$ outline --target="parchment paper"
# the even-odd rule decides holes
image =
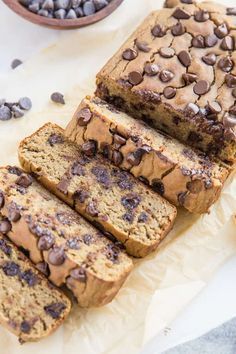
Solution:
[[[236,174],[232,174],[227,182],[220,199],[212,208],[209,215],[197,216],[180,209],[174,229],[161,245],[158,252],[140,261],[136,261],[135,269],[114,301],[103,308],[84,310],[74,307],[71,315],[66,323],[56,333],[39,343],[20,346],[14,336],[2,328],[0,332],[0,352],[6,354],[40,354],[44,353],[57,354],[101,354],[139,353],[142,347],[173,320],[206,285],[213,273],[230,257],[236,254],[236,224],[234,216],[236,212]],[[67,124],[82,97],[94,91],[94,78],[96,73],[141,20],[152,10],[161,7],[162,3],[155,0],[136,1],[132,0],[125,0],[122,6],[107,19],[90,27],[64,34],[59,42],[40,53],[0,81],[0,97],[5,97],[9,100],[15,100],[22,96],[32,97],[33,110],[23,118],[6,122],[0,122],[0,165],[17,163],[17,146],[19,141],[46,122],[51,121],[63,126]],[[65,93],[66,106],[60,106],[50,102],[49,96],[54,90]]]

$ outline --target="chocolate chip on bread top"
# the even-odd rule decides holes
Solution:
[[[173,8],[166,8],[152,13],[97,75],[97,95],[111,103],[131,113],[134,117],[144,119],[150,124],[187,143],[232,164],[236,159],[236,15],[236,8],[229,8],[210,2],[197,3],[185,0],[179,1],[169,0],[167,6],[177,6]]]

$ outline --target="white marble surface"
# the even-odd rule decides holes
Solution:
[[[175,320],[173,324],[147,346],[142,354],[155,353],[160,353],[169,348],[178,344],[197,337],[224,322],[236,316],[236,284],[235,280],[236,257],[230,260],[212,280],[209,285],[193,303]],[[0,77],[9,74],[11,61],[16,58],[22,59],[23,61],[36,54],[40,50],[56,40],[61,36],[67,36],[67,32],[51,30],[36,26],[23,20],[13,13],[0,1]],[[229,5],[235,5],[234,0],[230,1],[222,1],[220,2]]]

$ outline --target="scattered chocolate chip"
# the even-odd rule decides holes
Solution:
[[[14,182],[18,185],[22,187],[27,188],[32,184],[33,180],[31,176],[26,174],[22,174],[17,178],[18,179]]]
[[[216,36],[220,39],[224,38],[229,32],[228,29],[227,25],[224,23],[220,25],[214,29],[214,32]]]
[[[180,206],[184,206],[185,201],[187,194],[187,192],[181,192],[183,193],[179,193],[177,197],[178,197],[178,202]]]
[[[64,249],[65,248],[56,246],[52,249],[51,249],[48,255],[48,262],[53,265],[57,266],[62,265],[65,261],[66,257],[65,254]]]
[[[212,47],[216,45],[218,41],[218,39],[216,35],[214,34],[212,34],[205,37],[205,46],[208,47]]]
[[[111,186],[111,182],[110,175],[108,169],[100,165],[99,165],[92,167],[91,171],[94,176],[96,176],[97,182],[106,188],[109,188],[110,184]]]
[[[73,176],[85,176],[85,171],[83,166],[80,166],[82,165],[78,163],[80,162],[74,162],[71,168],[71,172]]]
[[[177,19],[189,19],[191,16],[187,11],[182,8],[177,7],[173,13],[172,16]]]
[[[159,77],[162,82],[168,82],[172,80],[174,76],[174,73],[168,70],[162,70],[160,73]]]
[[[187,183],[187,189],[193,194],[197,194],[201,192],[203,188],[202,181],[197,179]]]
[[[236,125],[236,115],[230,115],[229,113],[225,113],[224,117],[223,118],[223,125],[227,128],[234,128]],[[235,108],[236,110],[236,105]]]
[[[74,193],[73,197],[74,199],[79,201],[80,203],[84,203],[87,198],[89,197],[89,193],[87,191],[83,190],[78,190]]]
[[[59,318],[61,314],[66,308],[65,304],[61,302],[56,302],[44,307],[44,311],[51,317],[54,319],[58,319]]]
[[[53,134],[50,135],[47,141],[50,145],[51,146],[53,147],[55,144],[62,144],[64,141],[64,137],[62,135],[53,133]]]
[[[91,201],[92,202],[89,202],[86,208],[86,212],[91,216],[93,217],[97,217],[99,213],[99,211],[97,209],[95,202]]]
[[[89,108],[86,107],[82,109],[77,113],[77,122],[79,126],[87,126],[90,121],[92,117],[92,113]]]
[[[132,213],[128,212],[126,212],[123,216],[122,214],[122,219],[127,222],[131,224],[133,223],[134,219],[134,215]]]
[[[191,57],[190,53],[184,50],[183,50],[178,54],[178,58],[181,63],[186,67],[190,66],[191,64]]]
[[[160,67],[156,64],[150,63],[146,63],[144,69],[145,73],[149,76],[154,76],[158,74],[160,70]]]
[[[30,287],[32,287],[36,285],[37,283],[38,285],[39,280],[38,276],[35,274],[33,272],[30,268],[29,270],[27,270],[22,273],[20,273],[20,278],[25,281],[28,285]]]
[[[80,268],[76,268],[72,270],[71,269],[70,275],[73,279],[77,280],[83,283],[86,283],[87,278],[86,269],[85,269],[81,267]]]
[[[206,94],[209,90],[210,89],[210,85],[208,81],[204,80],[202,80],[198,81],[194,86],[193,89],[194,93],[198,95],[202,95]]]
[[[218,63],[218,67],[223,71],[226,72],[230,72],[233,68],[234,67],[234,63],[230,57],[231,56],[226,56],[228,57],[221,58]]]
[[[164,91],[163,92],[164,96],[168,99],[173,99],[171,98],[175,97],[177,91],[176,88],[170,87],[165,87]]]
[[[147,42],[135,40],[137,41],[135,43],[137,47],[140,51],[146,52],[150,52],[151,48],[149,47]]]
[[[35,265],[38,270],[42,273],[48,277],[50,273],[49,270],[48,266],[46,262],[40,262]]]
[[[11,64],[11,68],[14,69],[22,64],[22,61],[18,59],[14,59]]]
[[[236,7],[230,7],[232,8],[228,8],[227,7],[226,12],[227,15],[231,15],[235,16],[236,14]]]
[[[158,179],[154,179],[152,182],[152,186],[153,190],[163,196],[165,192],[165,188],[163,183],[162,181]]]
[[[12,261],[6,261],[2,267],[2,268],[4,272],[7,276],[15,276],[19,274],[20,273],[20,269],[19,265]]]
[[[144,212],[140,213],[140,214],[138,218],[138,223],[146,223],[148,219],[148,215]]]
[[[209,65],[213,66],[216,62],[217,57],[216,56],[214,53],[209,53],[211,54],[208,54],[202,57],[202,60],[208,65]]]
[[[10,109],[6,106],[2,105],[1,107],[0,105],[0,120],[3,121],[10,120],[12,118],[12,114]]]
[[[194,17],[195,21],[199,22],[203,22],[207,21],[210,17],[209,13],[207,12],[209,11],[204,10],[200,10],[194,13]]]
[[[172,58],[175,54],[175,50],[173,48],[169,47],[162,47],[161,49],[160,47],[159,53],[162,57],[167,58]]]
[[[81,147],[81,148],[83,152],[86,156],[94,156],[97,150],[97,143],[93,140],[92,140],[85,142]]]
[[[152,29],[151,32],[154,37],[163,37],[166,33],[166,31],[164,27],[159,24],[155,25]]]
[[[13,117],[15,118],[19,118],[23,117],[25,113],[24,112],[21,108],[16,105],[12,106],[12,109],[11,109]]]
[[[58,92],[55,92],[51,94],[51,99],[53,102],[61,104],[65,104],[65,102],[63,94],[62,94]]]
[[[24,320],[25,321],[21,322],[20,327],[20,331],[24,333],[29,333],[31,329],[31,326],[29,322]]]
[[[114,152],[113,150],[112,159],[112,160],[115,165],[115,166],[119,166],[122,162],[123,161],[123,157],[122,153],[116,150]]]
[[[25,97],[21,97],[23,98],[20,98],[18,103],[21,109],[22,107],[22,109],[27,111],[30,110],[32,107],[32,103],[30,99],[31,98]]]
[[[122,55],[123,59],[130,61],[135,59],[138,55],[137,51],[133,49],[129,48],[125,50]]]
[[[226,85],[230,88],[235,88],[236,86],[236,76],[234,76],[230,74],[226,74],[225,79]]]
[[[39,250],[42,251],[48,250],[53,246],[55,241],[54,242],[54,238],[53,235],[46,235],[41,237],[40,237],[38,242],[38,246],[37,244]]]
[[[7,234],[10,230],[11,232],[12,226],[9,220],[5,219],[4,219],[0,221],[0,232],[4,234]]]
[[[129,82],[133,85],[138,85],[143,81],[143,77],[141,73],[137,71],[133,71],[129,73],[128,78]]]
[[[4,238],[0,239],[0,249],[8,256],[10,256],[12,253],[12,249],[10,245],[6,240],[7,239],[2,239]]]
[[[178,22],[177,24],[171,27],[171,32],[173,36],[179,36],[185,33],[185,28],[181,22]]]
[[[189,85],[197,80],[197,76],[196,74],[188,73],[184,73],[182,76],[183,79],[186,85]]]
[[[221,43],[220,48],[227,51],[233,51],[235,46],[234,39],[233,37],[227,35],[227,36],[224,37]]]
[[[199,107],[195,104],[194,103],[190,103],[185,107],[185,111],[184,109],[186,115],[192,117],[196,115],[196,113],[197,115],[199,111]]]
[[[202,35],[199,35],[195,36],[192,40],[192,46],[198,48],[205,48],[205,44],[204,37]]]

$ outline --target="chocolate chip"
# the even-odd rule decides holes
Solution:
[[[63,104],[65,104],[64,95],[58,92],[55,92],[51,94],[51,100],[56,103]]]
[[[148,219],[148,215],[144,212],[140,213],[140,214],[138,218],[138,223],[146,223]]]
[[[168,99],[173,99],[171,98],[175,97],[177,91],[176,88],[170,87],[166,87],[163,92],[165,97]]]
[[[54,319],[58,319],[59,318],[61,314],[66,308],[65,304],[61,302],[56,302],[44,307],[44,311],[51,317]]]
[[[152,182],[152,186],[153,190],[163,196],[165,192],[165,188],[163,183],[162,181],[158,179],[154,179]]]
[[[93,236],[89,234],[84,234],[82,238],[83,238],[83,242],[87,245],[89,246],[89,245],[93,243],[94,239],[93,241]]]
[[[68,188],[70,183],[70,179],[69,179],[65,177],[66,178],[62,178],[62,179],[57,185],[57,189],[62,193],[65,195],[69,194],[68,193]]]
[[[96,11],[96,9],[93,1],[86,1],[83,5],[83,11],[85,16],[89,16],[94,14]]]
[[[141,197],[134,193],[129,193],[121,198],[121,203],[127,210],[131,211],[138,207],[141,201]]]
[[[120,189],[125,190],[132,190],[134,186],[134,184],[130,177],[124,172],[122,172],[119,177],[118,182],[117,180],[117,185],[118,185]]]
[[[173,36],[179,36],[185,33],[185,28],[181,22],[178,22],[177,24],[171,27],[171,32]]]
[[[96,152],[97,148],[97,144],[94,140],[90,140],[86,142],[81,146],[81,148],[83,152],[86,156],[94,156]]]
[[[91,201],[92,202],[89,202],[86,208],[86,212],[91,216],[93,217],[97,217],[99,213],[99,211],[97,209],[95,202]]]
[[[228,8],[227,7],[226,12],[227,15],[231,15],[235,16],[236,14],[236,7],[230,7],[232,8]]]
[[[133,223],[134,219],[134,215],[132,213],[128,212],[126,212],[126,213],[122,215],[122,219],[127,222],[131,224]]]
[[[189,103],[185,108],[185,110],[184,110],[186,115],[192,117],[196,115],[199,111],[199,107],[197,105],[193,103]]]
[[[14,69],[22,64],[22,61],[18,59],[14,59],[11,64],[11,68]]]
[[[234,128],[236,125],[236,115],[234,115],[234,116],[227,113],[226,112],[223,118],[223,125],[227,128]],[[236,105],[235,108],[236,110]]]
[[[62,135],[53,133],[53,134],[50,135],[47,141],[50,145],[51,146],[53,147],[55,144],[62,144],[64,141],[64,137]]]
[[[133,85],[138,85],[143,81],[143,77],[141,73],[137,71],[133,71],[129,73],[128,78],[129,82]]]
[[[85,176],[85,171],[83,166],[81,166],[78,162],[74,162],[71,168],[71,172],[73,176]]]
[[[3,208],[4,204],[5,204],[5,200],[3,192],[0,191],[0,209]]]
[[[202,59],[207,65],[211,65],[211,66],[215,64],[216,62],[217,57],[216,56],[214,53],[209,53],[211,54],[208,54],[202,57]]]
[[[19,168],[15,166],[9,166],[7,169],[10,174],[14,174],[18,176],[22,176],[21,175],[23,172],[24,171]]]
[[[5,219],[4,219],[0,221],[0,232],[4,234],[7,234],[10,230],[11,232],[12,226],[9,220]]]
[[[174,76],[174,73],[168,70],[162,70],[160,73],[159,77],[162,82],[168,82],[172,80]]]
[[[68,248],[76,250],[80,249],[80,244],[81,240],[77,237],[73,237],[75,238],[71,238],[66,241],[66,244]]]
[[[208,47],[212,47],[216,45],[218,41],[218,39],[215,34],[212,34],[205,37],[205,46]]]
[[[135,40],[137,41],[135,43],[137,47],[140,51],[146,52],[150,52],[151,48],[149,47],[147,42]]]
[[[181,51],[178,55],[178,58],[182,64],[186,67],[190,66],[191,64],[191,55],[186,51],[185,50]]]
[[[207,12],[209,11],[204,10],[200,10],[194,13],[194,17],[195,21],[199,22],[203,22],[207,21],[210,17],[209,13]]]
[[[62,265],[65,261],[66,257],[65,254],[64,249],[65,248],[56,246],[52,249],[51,249],[48,255],[48,262],[53,265],[57,266]]]
[[[222,110],[221,106],[220,105],[217,101],[211,101],[213,102],[209,102],[207,106],[208,110],[209,109],[211,113],[215,113],[217,114],[221,112]]]
[[[120,252],[120,248],[113,244],[112,244],[108,246],[107,246],[105,250],[105,254],[108,259],[114,263],[116,263],[118,259]]]
[[[50,273],[49,270],[48,266],[46,262],[40,262],[35,265],[38,270],[42,273],[48,277]]]
[[[38,242],[38,246],[37,244],[39,250],[42,251],[48,250],[53,246],[55,241],[54,242],[54,238],[53,235],[46,235],[41,237],[40,237]]]
[[[78,190],[74,193],[73,197],[75,200],[79,200],[80,203],[84,203],[87,198],[89,197],[89,193],[87,191],[83,190]]]
[[[179,193],[177,197],[178,197],[178,202],[180,206],[184,206],[185,201],[187,194],[187,192],[183,192]]]
[[[137,149],[137,150],[133,152],[128,154],[126,159],[128,163],[132,165],[133,166],[138,166],[141,162],[143,154],[144,156],[145,151],[141,149]]]
[[[29,270],[27,270],[20,274],[20,278],[25,281],[28,285],[30,287],[32,287],[36,285],[37,283],[38,285],[39,280],[38,276],[35,274],[33,272],[30,268]]]
[[[229,32],[226,24],[224,23],[220,25],[214,29],[214,32],[216,36],[220,39],[224,38]]]
[[[164,26],[162,26],[159,24],[155,25],[152,29],[151,32],[154,37],[162,37],[166,34],[166,30],[165,30]]]
[[[87,126],[87,125],[90,121],[92,117],[92,113],[89,108],[84,108],[80,110],[77,114],[77,122],[79,126]]]
[[[118,146],[122,146],[126,144],[126,139],[120,135],[116,134],[114,134],[113,138],[114,144],[117,144]]]
[[[31,326],[29,322],[24,320],[25,321],[21,322],[20,327],[20,331],[24,333],[29,333],[31,329]]]
[[[66,15],[66,10],[64,9],[60,9],[54,12],[55,18],[60,19],[65,19]]]
[[[222,71],[227,72],[231,71],[233,69],[234,65],[234,63],[230,57],[231,56],[226,56],[228,57],[221,58],[218,63],[218,66]]]
[[[6,106],[0,106],[0,120],[2,121],[6,121],[11,119],[12,118],[12,114],[10,109]]]
[[[80,281],[82,283],[86,283],[87,278],[86,269],[85,269],[81,267],[80,268],[76,268],[72,270],[71,269],[70,276],[74,279]]]
[[[144,69],[145,73],[149,76],[154,76],[158,74],[160,70],[160,67],[156,64],[150,63],[146,63]]]
[[[114,166],[118,166],[122,163],[123,159],[123,156],[121,152],[114,150],[116,151],[113,151],[112,158],[112,162],[116,165]]]
[[[137,51],[133,49],[129,48],[125,50],[122,55],[123,59],[130,61],[135,59],[138,55]]]
[[[198,95],[202,95],[206,94],[209,91],[210,87],[210,83],[205,80],[201,80],[197,82],[193,88],[194,93]]]
[[[0,241],[0,249],[8,256],[10,256],[12,253],[12,249],[10,245],[6,240],[6,239],[1,238]]]
[[[106,188],[109,188],[111,184],[110,174],[109,173],[108,169],[102,166],[99,165],[92,167],[91,171],[94,176],[96,176],[97,182]]]
[[[25,113],[24,112],[21,108],[16,105],[12,106],[12,109],[11,109],[13,117],[15,118],[19,118],[23,117]]]
[[[33,180],[31,176],[26,174],[20,174],[22,175],[18,177],[15,183],[20,186],[26,188],[27,188],[32,184]]]
[[[172,58],[175,54],[175,50],[173,48],[169,47],[162,47],[161,49],[160,47],[159,53],[162,57],[167,58]]]
[[[225,79],[226,85],[230,88],[235,88],[236,86],[236,76],[234,76],[230,74],[226,74]]]
[[[4,272],[7,276],[15,276],[19,274],[20,273],[20,269],[19,265],[14,262],[10,261],[6,261],[8,262],[5,262],[3,266],[2,267],[2,268]]]
[[[205,48],[205,44],[204,37],[202,35],[199,35],[195,36],[192,40],[192,46],[198,48]]]
[[[21,97],[23,98],[20,98],[18,103],[21,109],[22,107],[22,109],[27,111],[30,110],[32,107],[32,103],[30,99],[31,98],[25,97]]]
[[[229,51],[233,51],[234,49],[234,41],[233,37],[227,35],[222,41],[220,47],[221,49]]]
[[[193,194],[197,194],[201,192],[203,188],[202,181],[200,180],[194,180],[192,181],[187,183],[187,189]]]
[[[21,217],[21,213],[20,215],[19,209],[16,204],[12,203],[11,203],[8,208],[8,219],[12,222],[17,222]]]
[[[177,7],[172,15],[174,18],[179,19],[189,19],[191,16],[187,11],[182,8]]]
[[[186,85],[188,85],[196,81],[197,80],[197,76],[196,74],[188,73],[184,73],[182,76],[183,79]]]

